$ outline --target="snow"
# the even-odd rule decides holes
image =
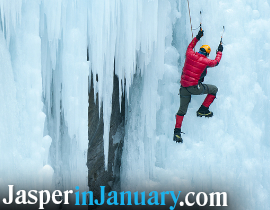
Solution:
[[[126,90],[126,112],[125,139],[122,158],[121,181],[123,190],[148,190],[203,191],[207,192],[218,191],[228,192],[231,207],[235,209],[267,209],[269,205],[269,129],[269,109],[270,81],[268,52],[270,48],[270,28],[269,1],[265,0],[209,1],[211,0],[189,1],[193,28],[198,28],[200,21],[200,11],[202,11],[202,26],[205,34],[197,45],[196,50],[204,43],[212,47],[210,58],[214,59],[222,31],[225,25],[223,58],[218,66],[209,70],[205,82],[216,85],[220,90],[211,108],[215,115],[212,119],[197,118],[195,114],[205,96],[193,96],[183,123],[184,144],[175,144],[172,140],[176,113],[179,107],[179,83],[187,46],[191,40],[191,35],[187,2],[178,0],[131,0],[127,1],[113,0],[107,1],[103,0],[93,1],[40,0],[16,1],[0,0],[0,69],[0,188],[5,190],[10,182],[20,188],[29,189],[42,189],[44,185],[49,185],[53,189],[72,189],[78,185],[82,191],[87,190],[88,106],[88,78],[93,74],[94,89],[99,98],[99,107],[103,114],[104,128],[104,165],[107,170],[109,143],[109,135],[114,73],[119,77],[119,96]],[[114,142],[118,142],[118,135],[123,135],[122,131],[114,136]],[[89,61],[85,58],[89,48]],[[198,30],[193,30],[195,36]]]

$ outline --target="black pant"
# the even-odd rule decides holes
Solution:
[[[200,83],[199,85],[187,87],[181,87],[179,91],[180,93],[180,105],[177,115],[184,116],[186,113],[191,99],[191,95],[196,95],[209,94],[216,95],[217,91],[218,93],[218,89],[215,85],[205,84]]]

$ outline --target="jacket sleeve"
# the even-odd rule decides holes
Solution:
[[[222,56],[222,52],[218,51],[216,55],[216,58],[214,60],[208,59],[209,60],[207,66],[210,67],[214,67],[218,65],[220,61]]]
[[[192,51],[194,55],[195,53],[193,50],[193,49],[196,45],[198,41],[198,40],[196,37],[194,38],[193,39],[190,43],[187,48],[187,53],[192,53]]]

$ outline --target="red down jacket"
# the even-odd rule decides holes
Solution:
[[[203,81],[204,77],[207,73],[207,67],[213,67],[218,65],[220,61],[222,56],[222,52],[218,51],[214,60],[209,59],[205,56],[197,52],[195,53],[193,49],[199,40],[195,37],[188,46],[186,53],[186,58],[180,82],[183,87],[186,87],[198,85],[198,83]]]

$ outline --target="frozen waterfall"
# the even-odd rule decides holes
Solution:
[[[184,144],[176,144],[172,140],[176,113],[179,107],[179,93],[181,71],[185,60],[185,52],[191,38],[187,1],[175,0],[18,0],[0,0],[0,96],[1,104],[0,119],[0,198],[6,195],[7,184],[13,183],[17,189],[57,189],[62,190],[73,189],[78,185],[82,191],[88,189],[88,170],[87,165],[88,137],[88,95],[91,85],[94,89],[94,97],[98,96],[98,106],[104,122],[103,142],[104,154],[104,168],[108,171],[109,151],[109,138],[111,122],[114,75],[118,76],[119,98],[119,105],[125,93],[125,115],[124,132],[114,136],[116,142],[119,135],[124,134],[124,140],[121,167],[121,190],[138,191],[166,190],[203,192],[223,191],[228,193],[228,198],[231,209],[243,210],[268,209],[270,194],[270,164],[269,113],[270,80],[268,52],[270,48],[270,5],[270,0],[245,0],[230,1],[226,0],[212,1],[208,0],[194,1],[190,0],[190,8],[193,28],[198,28],[200,21],[200,11],[202,11],[202,24],[204,35],[197,45],[196,50],[203,44],[209,44],[212,49],[210,56],[213,60],[219,43],[223,25],[225,26],[223,58],[216,68],[209,68],[205,83],[214,84],[219,88],[216,100],[210,108],[215,113],[212,119],[197,118],[195,114],[205,96],[193,96],[183,123]],[[192,32],[197,34],[198,29]]]

